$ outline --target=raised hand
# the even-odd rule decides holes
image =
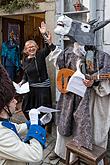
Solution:
[[[39,27],[39,29],[44,38],[45,42],[49,44],[50,46],[52,43],[52,37],[50,32],[47,32],[46,24],[42,21],[41,23],[41,27]]]
[[[41,34],[45,34],[47,29],[46,30],[46,25],[42,20],[41,24],[41,28],[40,26],[39,29],[41,33]]]
[[[47,33],[43,35],[45,42],[47,42],[50,46],[52,43],[52,37],[50,32],[47,32]]]

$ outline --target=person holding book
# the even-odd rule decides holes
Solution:
[[[62,93],[61,94],[57,103],[57,109],[60,109],[61,111],[60,115],[57,116],[57,137],[54,151],[49,157],[51,160],[59,157],[66,160],[66,144],[69,140],[73,140],[73,141],[79,148],[82,147],[92,150],[92,144],[95,144],[106,149],[107,147],[108,136],[108,132],[110,128],[110,122],[109,118],[110,114],[110,82],[109,78],[110,72],[110,55],[103,51],[98,49],[94,44],[94,36],[96,31],[102,28],[110,22],[110,20],[100,21],[102,22],[96,22],[99,20],[91,20],[90,22],[84,23],[79,21],[73,20],[66,16],[60,16],[57,21],[57,26],[55,29],[55,33],[58,35],[68,36],[75,47],[70,47],[62,51],[57,49],[52,52],[52,56],[55,58],[56,56],[55,65],[59,70],[65,67],[74,70],[74,72],[77,71],[77,64],[80,62],[79,68],[81,73],[85,74],[85,80],[81,79],[86,87],[86,90],[83,97],[78,100],[78,96],[74,93],[67,91],[66,95]],[[103,165],[103,160],[97,165]]]
[[[25,165],[33,162],[37,164],[38,163],[42,160],[43,160],[43,148],[45,148],[46,138],[46,130],[39,123],[38,117],[39,113],[36,109],[36,111],[32,109],[29,114],[30,120],[30,122],[28,122],[20,124],[14,123],[10,121],[11,116],[15,113],[16,109],[16,106],[17,102],[15,98],[15,92],[16,92],[12,82],[9,77],[8,74],[2,65],[0,65],[0,165]]]

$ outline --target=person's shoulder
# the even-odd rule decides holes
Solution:
[[[44,47],[42,48],[41,48],[36,52],[36,56],[35,54],[36,59],[40,58],[42,56],[38,56],[44,53],[46,48]]]

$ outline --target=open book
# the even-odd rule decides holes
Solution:
[[[20,85],[14,82],[13,83],[13,84],[16,90],[16,93],[21,94],[22,94],[26,93],[30,91],[29,87],[29,83],[27,82],[22,85],[23,86],[18,86]]]
[[[68,82],[66,90],[76,94],[82,97],[84,97],[85,92],[87,87],[84,85],[83,81],[85,78],[84,74],[82,74],[78,69],[71,77],[69,80],[69,82]]]
[[[41,123],[44,125],[50,122],[52,118],[52,113],[55,112],[59,112],[62,110],[58,110],[56,109],[43,106],[41,106],[37,108],[32,108],[31,110],[38,112],[38,114],[43,113],[45,114],[40,118]],[[33,120],[34,118],[36,122],[36,117],[37,116],[33,115]],[[39,112],[40,112],[41,113],[39,113]]]
[[[62,110],[58,110],[56,109],[43,106],[39,106],[41,107],[37,108],[38,111],[44,113],[49,113],[56,112],[60,112]]]

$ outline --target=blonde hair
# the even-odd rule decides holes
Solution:
[[[25,45],[23,51],[24,54],[27,54],[27,47],[29,44],[33,44],[37,49],[38,51],[39,47],[35,41],[33,40],[29,40],[25,42]]]

